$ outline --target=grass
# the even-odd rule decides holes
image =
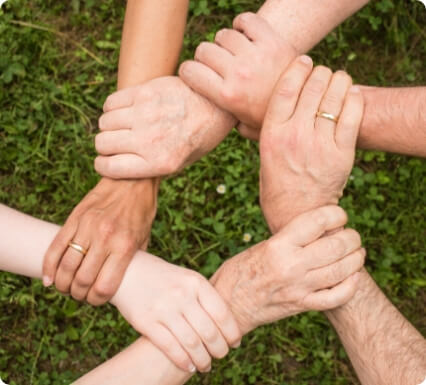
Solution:
[[[0,16],[0,202],[43,219],[63,224],[70,211],[98,180],[92,166],[94,151],[92,140],[103,100],[114,90],[124,5],[124,1],[98,1],[9,0]],[[258,203],[258,147],[234,133],[211,154],[162,186],[158,216],[153,229],[152,252],[169,260],[211,274],[223,260],[268,236]],[[138,336],[111,306],[93,309],[43,288],[40,282],[0,273],[0,378],[11,384],[67,384],[127,346]],[[369,254],[368,268],[384,291],[422,333],[426,333],[425,294],[426,249],[425,244],[426,164],[423,160],[374,152],[360,152],[342,204],[349,212],[352,224],[362,235]],[[244,339],[242,347],[214,366],[211,374],[195,377],[189,384],[223,384],[330,385],[359,384],[335,333],[321,314],[309,312],[257,330]],[[348,70],[359,83],[374,85],[420,85],[426,83],[426,11],[420,2],[405,0],[377,0],[332,33],[311,53],[316,62]],[[229,26],[234,15],[247,9],[256,10],[261,0],[201,0],[192,2],[182,58],[190,57],[198,42],[212,37],[219,28]],[[218,195],[215,188],[222,183],[228,188],[226,194]],[[246,231],[254,237],[248,245],[242,239]]]

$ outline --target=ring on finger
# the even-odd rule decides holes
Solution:
[[[337,123],[339,118],[334,115],[333,114],[321,111],[318,112],[317,112],[316,116],[322,118],[332,121],[332,122]]]
[[[83,255],[84,256],[86,255],[88,251],[80,245],[74,242],[71,242],[67,245]]]

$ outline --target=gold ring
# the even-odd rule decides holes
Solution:
[[[84,256],[87,254],[87,250],[85,249],[81,246],[73,242],[71,242],[67,245],[70,247],[79,252]]]
[[[339,118],[332,114],[324,112],[319,112],[315,115],[318,117],[320,117],[331,121],[335,123],[337,123]]]

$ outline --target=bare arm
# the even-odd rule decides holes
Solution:
[[[267,0],[258,12],[284,39],[295,47],[299,54],[307,52],[323,39],[327,34],[349,17],[369,2],[369,0],[324,0],[320,1],[314,0]]]
[[[360,380],[363,385],[417,385],[426,378],[426,342],[422,335],[412,326],[384,295],[369,274],[363,269],[360,278],[360,288],[353,299],[347,304],[337,309],[327,312],[327,316],[335,328],[348,354]]]
[[[176,68],[182,44],[188,6],[188,0],[176,0],[172,1],[164,0],[151,1],[147,0],[128,0],[127,5],[120,55],[118,79],[118,89],[138,85],[157,77],[173,74]]]
[[[362,87],[362,92],[366,102],[366,110],[358,143],[359,147],[366,149],[371,149],[398,153],[415,156],[426,157],[426,87],[394,88]]]

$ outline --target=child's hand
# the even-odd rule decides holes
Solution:
[[[245,13],[238,16],[234,21],[234,30],[225,29],[218,32],[214,43],[205,42],[200,44],[196,51],[195,61],[190,61],[182,64],[179,72],[181,78],[198,93],[206,97],[218,106],[230,112],[244,124],[259,130],[262,124],[272,91],[281,74],[293,60],[297,56],[294,48],[283,40],[262,17],[252,13]]]
[[[342,227],[346,224],[347,217],[344,211],[337,206],[327,206],[300,215],[274,236],[268,240],[249,249],[229,260],[220,268],[211,281],[224,299],[228,302],[241,330],[244,334],[261,325],[266,324],[303,312],[311,310],[325,311],[341,306],[352,298],[358,287],[358,272],[364,264],[365,250],[361,248],[361,239],[356,231],[349,229],[341,230],[325,237],[326,233]]]
[[[278,83],[272,96],[261,132],[260,145],[261,168],[260,175],[260,198],[263,212],[272,232],[276,232],[297,215],[321,206],[338,203],[353,166],[357,139],[363,116],[363,98],[358,87],[352,87],[352,79],[345,72],[339,71],[334,74],[326,67],[317,67],[311,72],[311,68],[301,61],[297,59],[283,75]],[[327,113],[332,115],[319,116],[318,113]]]
[[[139,332],[148,338],[181,369],[190,372],[195,371],[195,367],[202,372],[210,370],[212,356],[216,358],[223,358],[228,352],[228,346],[235,346],[241,340],[241,334],[237,324],[231,312],[224,301],[207,280],[198,273],[168,263],[159,258],[144,252],[138,252],[133,259],[118,291],[111,301],[131,325]]]

